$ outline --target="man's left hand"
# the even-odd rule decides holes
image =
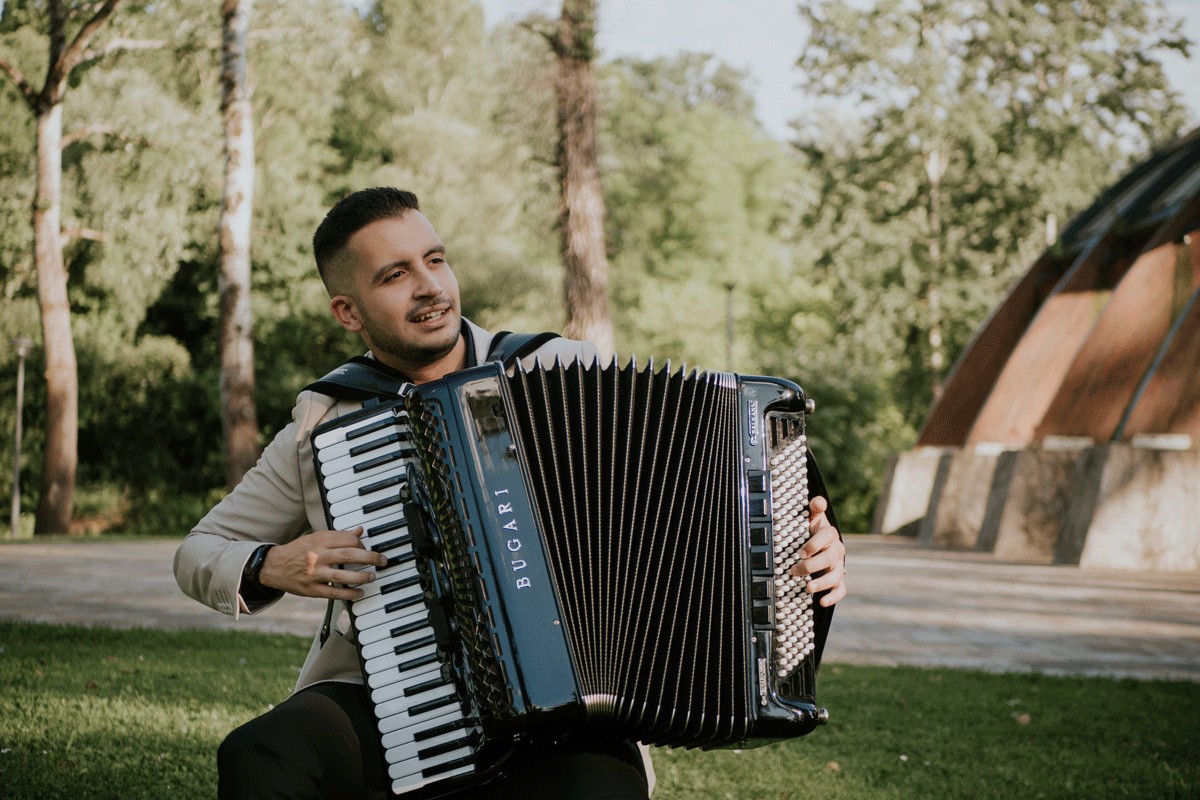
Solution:
[[[807,589],[812,595],[828,589],[827,594],[821,598],[820,603],[824,607],[832,606],[847,595],[845,560],[845,548],[838,531],[829,521],[826,512],[829,502],[823,497],[817,496],[810,499],[810,537],[801,550],[801,561],[792,568],[792,575],[799,577],[810,576]]]

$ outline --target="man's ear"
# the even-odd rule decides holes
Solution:
[[[359,333],[363,328],[355,300],[350,296],[342,294],[336,294],[330,300],[330,309],[336,321],[346,330],[353,333]]]

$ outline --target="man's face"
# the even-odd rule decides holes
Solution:
[[[418,372],[452,356],[461,339],[461,312],[457,281],[446,258],[444,246],[429,221],[418,211],[412,210],[399,217],[376,221],[355,232],[340,255],[344,292],[331,298],[330,308],[345,329],[361,334],[368,347],[383,361],[408,373]]]

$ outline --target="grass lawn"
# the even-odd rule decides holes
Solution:
[[[764,800],[823,798],[1200,798],[1200,684],[993,674],[945,669],[884,668],[826,664],[819,685],[821,702],[831,708],[831,724],[802,739],[743,752],[654,751],[659,784],[654,798],[760,798]],[[306,638],[251,633],[124,631],[0,622],[0,798],[211,798],[215,792],[214,752],[225,732],[287,696],[308,646]]]

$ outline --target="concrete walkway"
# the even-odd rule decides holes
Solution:
[[[1116,574],[1069,567],[1020,565],[998,562],[988,555],[930,550],[919,547],[912,539],[855,535],[847,540],[851,596],[839,605],[825,654],[826,662],[892,665],[937,665],[995,670],[1176,679],[1200,682],[1200,574]],[[97,543],[81,542],[0,542],[0,618],[117,627],[241,629],[312,635],[325,609],[321,601],[288,597],[262,615],[234,621],[183,596],[172,577],[171,563],[178,540]]]

